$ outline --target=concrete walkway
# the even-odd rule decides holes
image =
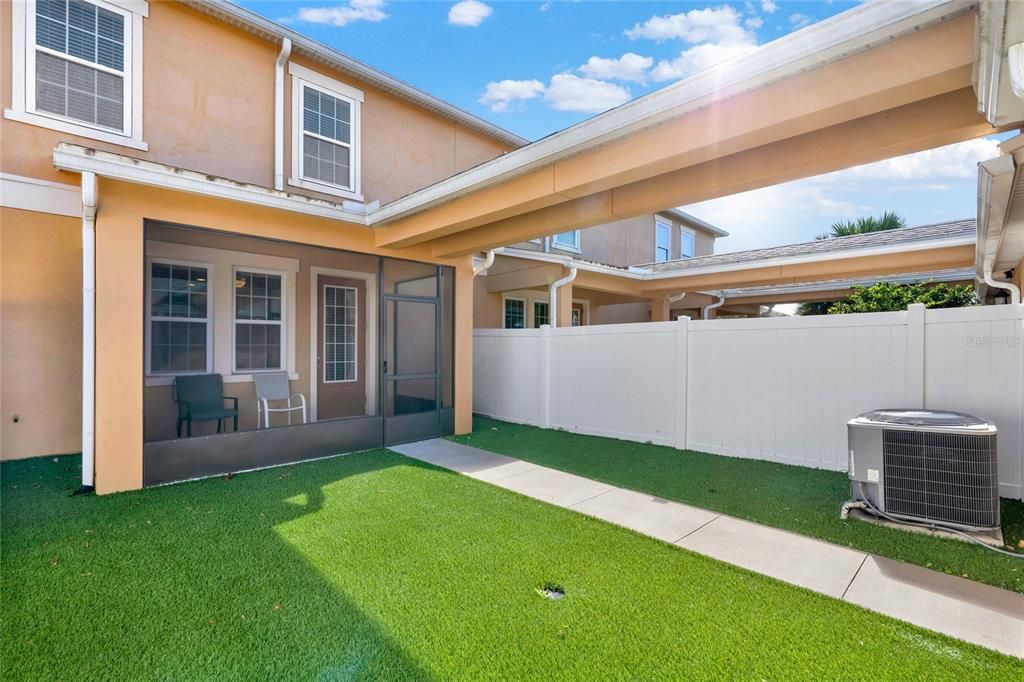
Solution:
[[[803,536],[618,487],[441,439],[390,447],[398,453],[470,476],[476,479],[616,524],[725,562],[864,607],[874,611],[1004,653],[1024,658],[1024,594],[1015,593]]]

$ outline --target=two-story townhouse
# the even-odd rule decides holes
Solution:
[[[4,459],[83,450],[83,466],[105,492],[455,430],[458,372],[454,336],[471,331],[472,260],[435,258],[428,245],[386,250],[378,248],[365,218],[367,211],[518,147],[526,141],[360,62],[230,3],[127,0],[17,0],[0,4],[3,115],[0,119],[0,222],[2,226],[2,334],[0,447]],[[259,431],[255,378],[284,371],[289,393],[305,400],[307,426]],[[219,377],[215,405],[190,404],[181,391],[203,375]],[[460,429],[468,430],[469,404],[461,405]]]
[[[547,273],[538,279],[538,260],[549,263],[560,258],[566,263],[594,263],[620,268],[712,255],[715,251],[715,240],[728,236],[727,232],[678,209],[671,209],[519,243],[502,251],[484,277],[477,278],[474,325],[479,328],[534,328],[550,323],[549,285],[561,275],[548,266]],[[652,320],[652,302],[647,298],[619,295],[578,286],[573,288],[572,325],[624,323]],[[711,297],[695,293],[688,303],[699,306],[714,301]],[[529,270],[532,276],[527,280],[517,279],[508,273]],[[534,286],[518,286],[526,281]]]

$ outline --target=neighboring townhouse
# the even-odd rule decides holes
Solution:
[[[109,457],[97,465],[100,489],[112,490],[275,462],[273,436],[237,446],[235,455],[211,455],[200,436],[237,426],[240,437],[257,428],[256,376],[286,371],[290,394],[302,395],[309,419],[325,428],[291,437],[296,453],[315,456],[330,439],[334,449],[382,443],[383,419],[393,439],[454,431],[454,293],[457,261],[434,258],[426,246],[387,252],[375,246],[365,212],[517,148],[526,141],[364,64],[227,3],[146,2],[139,0],[22,0],[0,3],[3,62],[2,173],[2,430],[0,448],[4,459],[76,451],[92,438]],[[222,377],[224,419],[178,420],[186,406],[176,394],[175,379],[206,374]],[[94,387],[92,376],[83,377],[83,320],[89,341],[91,325],[127,326],[133,333],[97,336],[95,373],[105,378],[126,377]],[[82,410],[96,406],[95,435],[83,432]],[[97,304],[83,308],[83,273],[87,290],[95,285]],[[95,232],[83,231],[83,202],[93,213]],[[96,248],[95,273],[82,268]],[[189,428],[197,438],[177,440]],[[143,391],[132,388],[144,372]]]
[[[868,285],[881,281],[927,281],[939,283],[971,283],[974,278],[972,265],[976,227],[973,218],[846,237],[719,254],[711,253],[713,235],[725,233],[680,211],[671,212],[692,229],[702,229],[710,252],[617,267],[587,259],[585,254],[567,256],[561,249],[526,249],[522,245],[502,250],[484,277],[477,277],[475,301],[475,325],[484,328],[527,328],[550,324],[550,288],[566,268],[601,276],[586,286],[572,285],[572,324],[606,324],[675,319],[683,315],[693,318],[754,317],[770,314],[777,304],[835,300],[849,294],[851,287]],[[674,282],[672,292],[655,297],[641,293],[661,286],[662,281]],[[630,287],[640,290],[635,294],[623,293]],[[583,244],[587,245],[587,230],[582,230]]]
[[[621,268],[652,261],[660,262],[706,256],[714,253],[716,239],[728,236],[727,232],[678,209],[671,209],[628,219],[544,237],[514,245],[508,251],[551,255]],[[496,281],[479,277],[476,287],[474,324],[478,328],[534,328],[550,323],[548,287],[489,291]],[[571,322],[573,326],[650,320],[648,304],[627,302],[600,292],[578,287],[574,290]],[[511,256],[497,255],[497,266],[489,269],[489,273],[507,272],[515,263],[504,263]],[[558,278],[552,273],[552,281]]]

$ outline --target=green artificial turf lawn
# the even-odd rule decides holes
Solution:
[[[1024,679],[1024,662],[928,632],[825,597],[746,572],[575,513],[541,503],[386,451],[379,450],[295,466],[110,496],[69,497],[79,477],[77,457],[46,458],[2,463],[1,662],[4,679],[381,679],[834,678]],[[566,589],[565,599],[551,602],[536,591],[549,581]]]
[[[962,541],[881,527],[858,520],[840,521],[839,508],[850,496],[849,482],[845,473],[681,450],[673,448],[537,428],[476,417],[473,434],[453,438],[458,442],[624,487],[784,529],[1019,592],[1024,592],[1024,551],[1020,558],[1006,557]],[[1002,504],[1004,543],[1015,548],[1024,538],[1024,503],[1003,499]]]

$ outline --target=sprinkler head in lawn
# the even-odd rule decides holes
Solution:
[[[536,592],[547,599],[558,601],[565,597],[565,590],[558,584],[547,582],[542,587],[536,588]]]

